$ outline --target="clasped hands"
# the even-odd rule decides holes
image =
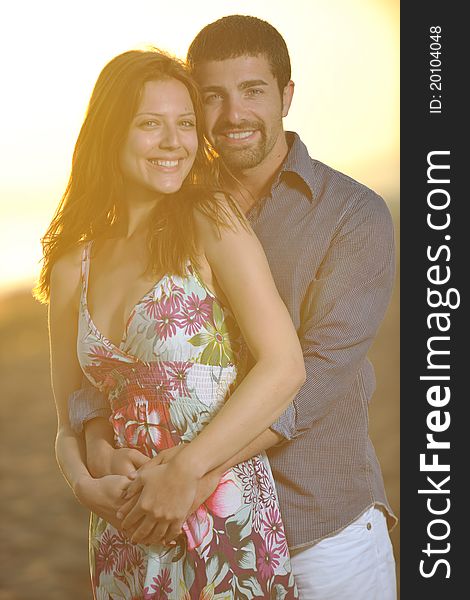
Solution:
[[[174,460],[182,448],[181,445],[160,452],[157,456],[151,459],[134,449],[113,449],[108,474],[126,476],[129,482],[121,487],[121,501],[118,505],[116,516],[122,530],[127,534],[133,543],[175,545],[175,540],[182,532],[183,523],[216,489],[222,474],[214,471],[201,478],[197,477],[181,464]]]

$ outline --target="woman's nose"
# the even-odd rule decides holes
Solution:
[[[171,126],[167,126],[164,130],[162,138],[161,138],[159,146],[165,149],[175,149],[180,146],[180,142],[178,132],[176,127]]]

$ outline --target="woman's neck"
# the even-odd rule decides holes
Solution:
[[[119,227],[119,237],[130,238],[137,236],[146,235],[149,231],[152,216],[161,200],[161,196],[155,196],[151,198],[140,199],[134,198],[130,201],[125,202],[125,215],[121,225]]]

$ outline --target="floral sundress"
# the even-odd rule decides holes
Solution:
[[[82,262],[82,282],[77,345],[79,360],[85,376],[109,398],[116,447],[136,448],[151,458],[161,450],[192,440],[219,410],[243,374],[246,351],[232,313],[205,287],[194,268],[188,265],[186,277],[163,276],[134,307],[129,317],[121,343],[117,346],[100,333],[93,322],[87,306],[87,294],[91,247],[90,242],[85,244]],[[227,470],[214,492],[184,524],[183,533],[175,547],[135,545],[121,532],[96,515],[91,516],[89,547],[93,593],[96,599],[218,600],[264,598],[288,600],[298,597],[270,466],[264,453]]]

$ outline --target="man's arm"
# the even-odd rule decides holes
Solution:
[[[72,429],[77,433],[82,433],[86,423],[98,417],[106,419],[110,416],[111,411],[107,397],[92,385],[86,376],[82,376],[81,387],[68,396],[69,418]]]
[[[369,190],[363,197],[345,211],[329,249],[314,280],[311,284],[302,306],[300,336],[307,375],[306,381],[293,401],[271,428],[283,436],[284,441],[298,437],[311,428],[314,422],[334,408],[336,402],[344,396],[362,365],[384,315],[390,299],[394,277],[394,244],[393,223],[388,209],[383,200]]]
[[[82,387],[69,396],[69,405],[70,417],[75,431],[84,433],[86,444],[87,464],[90,471],[96,478],[106,474],[117,473],[110,467],[109,450],[114,449],[112,429],[108,421],[110,411],[109,404],[103,393],[99,392],[84,376],[82,383]],[[284,437],[271,429],[267,429],[240,452],[234,456],[221,466],[217,468],[217,472],[221,475],[231,467],[252,457],[283,441]],[[132,460],[135,469],[140,465],[135,455]],[[143,454],[141,464],[147,461]],[[125,469],[127,475],[132,469]],[[132,454],[139,451],[131,450]],[[119,474],[124,470],[120,467]],[[164,450],[162,454],[164,459]]]
[[[92,385],[87,378],[83,376],[80,389],[73,392],[68,399],[69,417],[72,428],[76,434],[80,434],[85,441],[86,459],[87,467],[93,477],[98,478],[108,475],[123,475],[127,476],[147,462],[149,458],[136,449],[123,448],[115,449],[114,444],[114,435],[112,427],[109,422],[111,411],[107,398]]]

